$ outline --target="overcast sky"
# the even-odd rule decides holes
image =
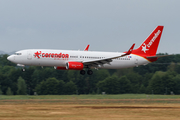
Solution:
[[[39,48],[52,49],[58,49],[83,50],[89,43],[90,45],[89,51],[117,51],[122,52],[128,50],[133,43],[136,43],[135,48],[139,47],[140,45],[158,25],[163,25],[164,28],[159,47],[157,52],[166,53],[180,53],[180,0],[0,0],[0,49],[6,52],[10,52],[25,49]]]

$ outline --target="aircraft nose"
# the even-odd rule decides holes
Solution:
[[[7,60],[12,61],[14,60],[14,56],[10,55],[12,56],[7,57]]]

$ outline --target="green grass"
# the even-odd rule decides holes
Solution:
[[[21,100],[25,99],[23,100],[36,99],[71,99],[69,100],[74,99],[180,99],[180,95],[154,95],[138,94],[120,94],[116,95],[40,95],[36,96],[26,95],[10,95],[12,96],[6,95],[0,95],[0,100]]]

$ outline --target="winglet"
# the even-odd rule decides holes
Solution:
[[[135,42],[128,51],[124,54],[122,56],[130,55],[132,52],[134,48],[135,44]]]
[[[135,42],[131,47],[126,54],[127,55],[131,54],[134,48],[135,44]]]
[[[88,51],[90,45],[88,44],[86,48],[85,47],[84,51]]]

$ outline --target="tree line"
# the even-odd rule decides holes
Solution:
[[[79,71],[67,70],[69,71],[56,70],[52,67],[40,67],[34,66],[26,67],[26,71],[22,72],[21,68],[12,63],[7,60],[7,54],[2,54],[0,57],[0,94],[7,95],[24,95],[28,94],[31,95],[35,94],[42,95],[59,95],[82,94],[100,94],[104,92],[108,94],[119,94],[132,93],[136,93],[143,94],[141,93],[152,94],[180,94],[180,55],[174,55],[166,57],[159,58],[156,62],[148,64],[148,65],[131,68],[122,69],[114,70],[101,69],[97,70],[93,70],[94,74],[90,76],[88,75],[83,75],[79,74]]]

